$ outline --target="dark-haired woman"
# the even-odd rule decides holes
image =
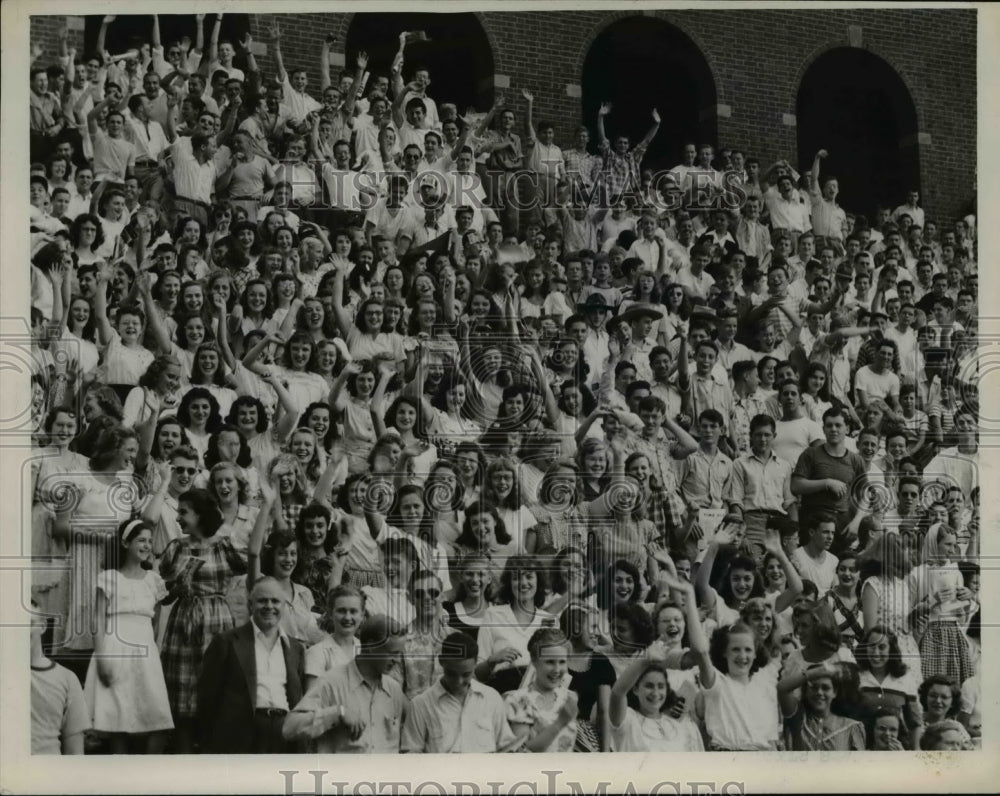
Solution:
[[[193,387],[186,392],[177,408],[177,418],[184,428],[189,438],[191,444],[203,459],[211,436],[222,424],[218,401],[205,387]]]
[[[272,531],[264,541],[264,532],[270,524],[268,517],[270,506],[265,502],[250,539],[247,585],[247,594],[252,593],[254,582],[263,576],[275,578],[286,599],[279,627],[290,637],[308,646],[324,639],[325,635],[318,625],[318,615],[313,612],[314,599],[312,591],[306,586],[293,582],[292,575],[298,566],[299,546],[295,535],[287,531]]]
[[[225,599],[232,578],[247,571],[247,565],[234,547],[231,538],[216,536],[224,518],[207,490],[192,489],[178,497],[177,521],[185,535],[168,544],[160,564],[160,572],[169,590],[168,600],[177,600],[167,622],[161,651],[164,673],[176,728],[175,752],[191,753],[195,718],[197,714],[197,685],[202,658],[213,636],[234,626],[233,616]]]
[[[866,735],[864,726],[861,722],[835,712],[834,700],[844,688],[844,678],[841,665],[828,663],[812,665],[807,672],[803,699],[794,713],[790,715],[786,712],[784,735],[784,747],[789,751],[864,751],[866,747]]]
[[[924,724],[921,705],[918,698],[919,680],[919,669],[915,670],[903,658],[895,634],[877,624],[865,632],[856,649],[856,657],[860,672],[859,683],[859,711],[861,716],[872,716],[880,710],[890,710],[899,720],[899,739],[908,748],[917,749]]]
[[[501,693],[518,688],[530,660],[528,642],[535,630],[555,624],[554,618],[541,608],[545,600],[545,581],[543,563],[530,556],[513,556],[507,560],[501,579],[501,585],[498,604],[487,609],[478,636],[479,652],[475,675],[480,681],[489,684]]]
[[[130,737],[141,736],[145,742],[145,752],[151,754],[161,754],[166,744],[166,731],[174,728],[162,668],[156,647],[152,621],[155,615],[157,604],[167,596],[167,590],[159,574],[152,570],[152,527],[141,520],[128,520],[121,524],[116,535],[114,553],[97,579],[95,651],[86,679],[85,692],[95,731],[110,736],[113,753],[128,753]],[[141,648],[148,654],[138,654]]]

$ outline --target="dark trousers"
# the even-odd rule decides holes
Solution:
[[[263,711],[255,711],[253,717],[253,754],[283,754],[292,751],[290,745],[282,736],[282,727],[286,714],[270,714]]]

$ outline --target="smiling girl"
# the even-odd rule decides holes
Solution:
[[[365,615],[366,597],[358,588],[344,583],[331,589],[325,601],[326,609],[321,625],[328,635],[322,640],[307,649],[305,661],[305,690],[307,691],[317,679],[331,669],[351,662],[360,650],[360,643],[356,636]]]
[[[128,753],[131,741],[143,740],[146,754],[161,754],[166,744],[166,732],[173,727],[164,675],[156,645],[152,622],[157,604],[168,595],[162,577],[152,569],[152,528],[141,520],[130,520],[122,523],[118,530],[115,552],[109,568],[104,570],[97,579],[95,653],[91,660],[84,691],[95,730],[102,735],[110,736],[112,753]]]
[[[561,630],[553,628],[542,628],[534,632],[528,642],[532,670],[527,686],[504,694],[507,719],[514,733],[523,743],[522,750],[533,752],[573,752],[577,731],[577,720],[578,701],[576,692],[570,689],[567,663],[570,646],[568,640]]]
[[[294,576],[297,583],[301,583],[312,591],[315,604],[324,606],[328,593],[343,582],[346,557],[351,546],[350,524],[343,520],[334,526],[330,508],[317,502],[304,507],[297,521],[295,533],[298,542],[299,560]]]

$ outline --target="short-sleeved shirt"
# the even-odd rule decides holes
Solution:
[[[837,585],[838,581],[836,570],[840,559],[825,550],[823,553],[820,562],[816,562],[802,547],[798,547],[791,556],[791,562],[795,567],[801,577],[809,580],[816,584],[821,594],[825,593]]]
[[[704,751],[703,741],[697,727],[689,717],[675,719],[665,714],[661,714],[656,718],[648,718],[629,707],[620,726],[611,726],[614,750],[618,752],[699,752]]]
[[[802,509],[810,511],[825,510],[840,514],[848,512],[851,505],[851,495],[860,488],[860,480],[866,477],[867,467],[859,454],[847,450],[840,458],[828,454],[825,444],[807,448],[799,458],[792,475],[811,480],[833,478],[841,481],[849,486],[843,497],[838,498],[829,490],[802,496]]]
[[[705,726],[710,739],[710,747],[714,749],[752,751],[773,749],[779,737],[777,682],[778,667],[765,666],[753,674],[747,683],[738,682],[722,672],[715,672],[715,680],[711,688],[703,690],[705,705]]]
[[[855,379],[855,389],[864,391],[869,401],[873,399],[884,399],[892,395],[898,396],[900,389],[900,381],[898,376],[891,371],[887,370],[881,374],[876,373],[867,365],[858,370]]]
[[[37,669],[31,666],[31,751],[32,755],[51,754],[62,755],[61,739],[83,732],[91,727],[89,713],[81,685],[77,677],[67,669],[53,662],[47,668]]]
[[[350,648],[345,648],[330,636],[306,649],[305,662],[305,675],[318,678],[335,667],[344,666],[354,660],[360,648],[360,642],[355,638]]]
[[[446,691],[439,681],[412,700],[404,727],[401,751],[415,753],[492,753],[504,750],[514,744],[515,736],[507,720],[504,702],[497,691],[476,681],[472,681],[464,700],[460,700]]]
[[[821,441],[825,438],[821,427],[816,421],[804,416],[791,421],[777,420],[776,429],[772,449],[777,456],[787,461],[794,466],[803,452],[816,441]]]
[[[341,723],[336,725],[317,739],[317,752],[322,753],[354,753],[395,754],[399,752],[402,721],[404,716],[406,700],[400,685],[391,677],[384,675],[374,684],[366,680],[353,662],[333,668],[317,680],[295,708],[295,712],[305,712],[340,706],[362,719],[366,727],[359,738],[353,739],[348,728]]]

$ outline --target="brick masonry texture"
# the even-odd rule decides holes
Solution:
[[[897,72],[908,89],[916,109],[919,132],[930,136],[930,143],[920,144],[921,187],[928,216],[944,221],[963,214],[975,196],[977,12],[973,9],[927,9],[711,10],[492,12],[476,13],[492,52],[496,73],[511,77],[510,97],[526,86],[536,94],[536,117],[555,120],[557,140],[568,142],[581,119],[581,98],[567,96],[566,84],[580,84],[587,51],[601,31],[615,20],[641,15],[666,21],[684,32],[702,51],[714,78],[718,103],[731,106],[730,116],[718,118],[718,144],[740,148],[767,163],[782,157],[803,165],[813,153],[797,152],[796,128],[782,123],[783,114],[795,114],[797,89],[809,65],[826,50],[849,45],[848,27],[861,27],[861,47],[885,61]],[[336,36],[335,52],[345,52],[352,14],[305,14],[250,15],[250,29],[256,41],[267,43],[267,30],[273,19],[280,21],[286,64],[305,63],[311,70],[326,34]],[[40,63],[49,63],[55,55],[60,17],[33,16],[30,36],[46,50]],[[82,49],[83,31],[70,31],[70,45]],[[257,59],[263,70],[274,72],[270,53]]]

